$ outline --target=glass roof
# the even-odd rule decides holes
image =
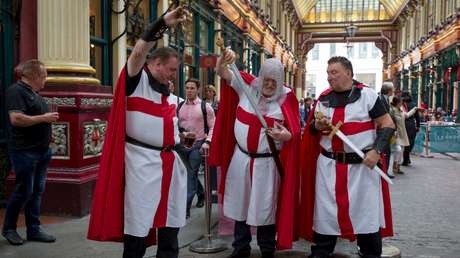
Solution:
[[[293,0],[294,4],[299,15],[302,19],[304,23],[310,24],[315,23],[334,23],[349,22],[390,20],[396,15],[403,5],[405,0]]]

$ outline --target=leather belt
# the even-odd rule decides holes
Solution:
[[[171,152],[172,150],[176,150],[176,146],[174,145],[168,145],[161,147],[155,146],[145,143],[139,141],[126,135],[125,138],[126,142],[131,143],[131,144],[146,148],[160,151],[164,151]]]
[[[243,149],[242,148],[239,144],[237,144],[241,152],[245,153],[247,155],[252,158],[262,158],[271,157],[274,155],[271,153],[252,153],[248,152]]]
[[[322,148],[321,151],[322,154],[327,157],[335,160],[339,163],[350,164],[357,164],[362,163],[363,159],[357,154],[356,153],[336,152],[329,152]],[[371,150],[363,150],[364,154],[365,153]]]

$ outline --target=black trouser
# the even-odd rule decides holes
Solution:
[[[157,242],[158,248],[156,258],[177,258],[179,252],[178,241],[178,237],[179,228],[164,227],[158,229],[158,237]],[[123,258],[141,258],[145,255],[146,249],[145,237],[137,237],[130,235],[124,235],[124,245]]]
[[[403,160],[402,164],[406,165],[410,163],[411,163],[410,158],[410,153],[414,147],[416,135],[417,133],[415,128],[411,129],[407,129],[407,133],[409,142],[409,146],[405,146],[403,152]]]
[[[380,235],[380,231],[375,233],[365,234],[357,234],[357,243],[360,249],[361,257],[368,258],[380,258],[382,251],[382,240]],[[331,235],[325,235],[314,232],[314,243],[311,247],[312,256],[320,258],[328,258],[333,253],[337,240],[337,236]]]
[[[250,243],[252,239],[249,225],[247,225],[245,221],[235,221],[234,234],[234,241],[232,245],[234,249],[240,252],[243,251],[250,251]],[[257,242],[262,253],[263,252],[275,252],[276,242],[275,238],[276,234],[276,228],[274,224],[273,225],[257,226]]]

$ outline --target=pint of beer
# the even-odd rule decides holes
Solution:
[[[196,139],[196,137],[195,133],[189,132],[187,132],[184,137],[184,146],[187,148],[191,148],[193,145]]]

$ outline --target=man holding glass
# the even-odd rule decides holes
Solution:
[[[301,160],[303,161],[301,185],[302,185],[300,214],[301,236],[314,242],[311,248],[312,253],[310,257],[317,258],[329,257],[333,253],[336,242],[338,236],[352,240],[356,239],[360,250],[361,257],[372,258],[381,257],[382,247],[381,237],[392,235],[391,211],[388,186],[372,168],[380,161],[382,152],[387,146],[395,127],[385,107],[375,91],[358,82],[353,79],[353,68],[351,62],[344,57],[332,57],[328,62],[327,74],[330,87],[320,95],[309,117],[303,138]],[[336,136],[329,137],[331,123],[336,126],[341,123],[340,130],[359,148],[366,154],[364,161]],[[315,119],[315,112],[321,112],[325,117]]]
[[[2,235],[13,245],[23,245],[23,240],[16,230],[18,217],[21,209],[25,204],[25,217],[27,229],[27,241],[54,242],[56,238],[40,230],[40,220],[39,222],[41,197],[45,187],[48,163],[51,157],[51,152],[49,145],[51,138],[51,123],[56,121],[59,117],[58,112],[49,112],[45,101],[38,93],[45,85],[47,74],[44,64],[37,60],[28,60],[22,66],[21,79],[8,88],[6,95],[7,109],[9,114],[10,130],[8,147],[10,159],[16,176],[15,189],[8,202],[3,226]]]

